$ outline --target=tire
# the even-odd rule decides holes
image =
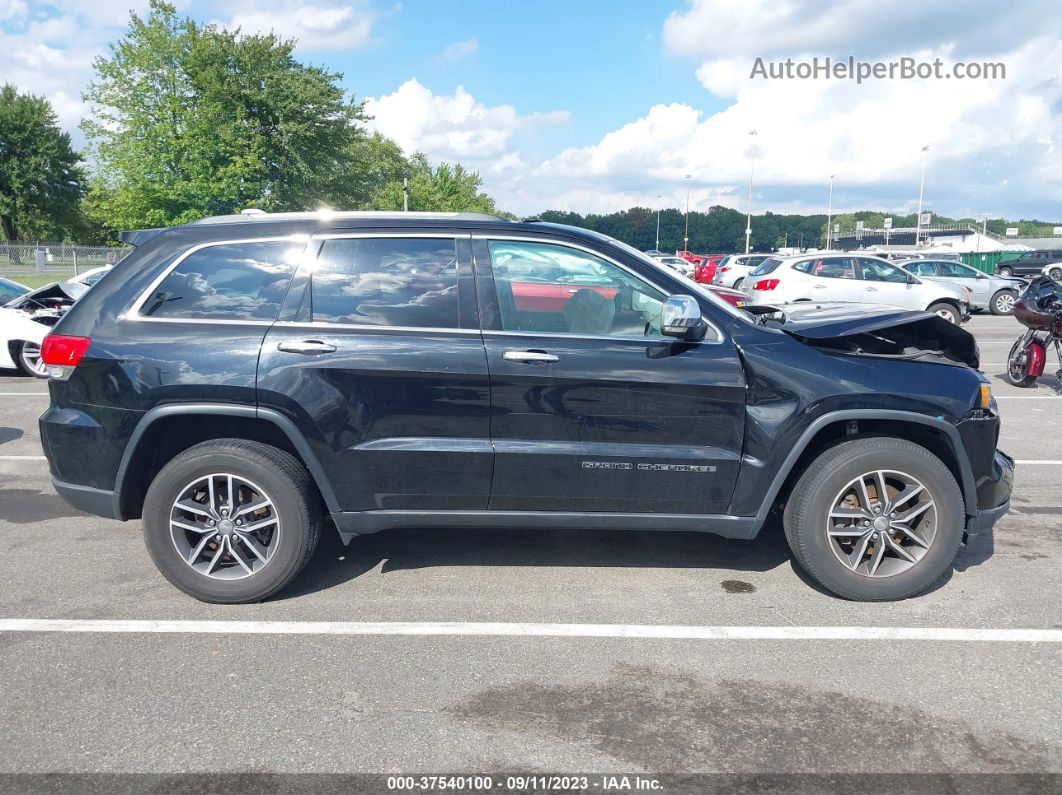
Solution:
[[[998,271],[998,275],[1002,277],[1012,277],[1014,274],[1012,268],[1008,267],[1001,267]]]
[[[15,361],[20,371],[26,375],[38,378],[46,379],[49,377],[47,367],[40,358],[40,344],[25,341],[15,343],[13,352]]]
[[[796,484],[784,509],[785,536],[799,565],[816,583],[841,598],[860,601],[884,601],[906,599],[926,592],[947,577],[961,545],[965,515],[962,495],[953,475],[943,463],[927,449],[906,440],[889,437],[870,437],[844,442],[825,451],[809,465]],[[879,541],[886,552],[878,560],[876,576],[867,573],[877,556],[877,549],[870,543],[863,546],[863,559],[853,550],[850,556],[859,560],[858,571],[842,561],[841,543],[827,535],[828,521],[836,499],[862,473],[885,473],[887,499],[895,497],[899,488],[888,483],[894,476],[903,475],[924,488],[899,504],[899,516],[921,501],[933,500],[930,507],[909,522],[932,521],[932,534],[928,524],[917,524],[918,532],[929,546],[921,547],[896,530],[894,534],[909,556],[918,558],[913,564],[901,558]]]
[[[1037,376],[1028,374],[1027,361],[1020,361],[1025,339],[1023,335],[1015,341],[1008,355],[1006,378],[1008,382],[1015,386],[1025,388],[1032,386],[1037,381]]]
[[[1053,267],[1049,270],[1048,274],[1051,279],[1055,281],[1062,281],[1062,268],[1058,267]]]
[[[1012,314],[1014,302],[1017,298],[1017,293],[1011,290],[1001,289],[994,294],[989,303],[992,314],[997,315],[1008,315]]]
[[[742,285],[744,281],[744,277],[736,279],[732,289],[740,290]]]
[[[940,316],[947,320],[954,325],[959,325],[961,321],[961,317],[959,312],[953,305],[943,302],[939,302],[929,306],[927,311]]]
[[[289,584],[307,564],[317,545],[322,524],[320,498],[306,468],[290,454],[268,445],[234,439],[219,439],[198,444],[177,455],[162,468],[148,488],[143,511],[144,535],[149,554],[162,575],[180,590],[204,602],[230,604],[262,601]],[[247,515],[243,531],[234,526],[237,509],[227,527],[221,514],[226,504],[226,476],[231,476],[238,498],[237,507],[265,499],[271,504]],[[208,487],[214,487],[218,509],[210,520],[205,510],[178,513],[175,502],[196,504],[187,496],[194,483],[204,484],[210,475],[213,483],[198,486],[206,508]],[[216,524],[218,532],[185,531],[181,527]],[[171,512],[183,523],[171,528]],[[266,556],[256,559],[251,544]],[[251,525],[265,525],[265,529],[250,532]],[[213,566],[217,565],[213,573],[204,573],[207,565]],[[203,552],[198,557],[192,548],[193,544]],[[198,568],[189,563],[187,557],[193,557]],[[247,561],[254,570],[247,571]]]

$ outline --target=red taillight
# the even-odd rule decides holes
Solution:
[[[769,291],[775,289],[780,283],[778,279],[764,279],[755,283],[753,287],[754,290],[758,290]]]
[[[730,266],[722,266],[724,267],[720,268],[720,272],[725,272],[729,270],[730,270]]]
[[[45,337],[41,347],[41,357],[44,363],[49,366],[76,367],[91,343],[91,339],[86,337],[69,336],[50,334]]]

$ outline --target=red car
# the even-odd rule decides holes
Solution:
[[[720,254],[705,255],[701,262],[695,266],[694,275],[694,280],[700,283],[709,284],[712,282],[719,264],[726,255]]]
[[[718,286],[711,286],[710,289],[712,293],[738,308],[743,308],[748,301],[748,295],[741,291]]]

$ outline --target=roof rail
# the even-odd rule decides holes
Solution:
[[[325,219],[334,220],[396,220],[400,219],[423,220],[490,221],[509,223],[508,219],[492,214],[473,212],[411,212],[393,211],[389,212],[367,211],[337,211],[329,210],[269,213],[260,211],[249,212],[245,210],[239,214],[212,216],[191,221],[188,225],[203,225],[257,222]]]

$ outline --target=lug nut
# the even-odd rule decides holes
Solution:
[[[223,537],[219,534],[215,535],[215,541],[220,541],[222,538]]]
[[[216,524],[215,520],[211,519],[208,520],[208,524],[209,526],[213,526]]]

